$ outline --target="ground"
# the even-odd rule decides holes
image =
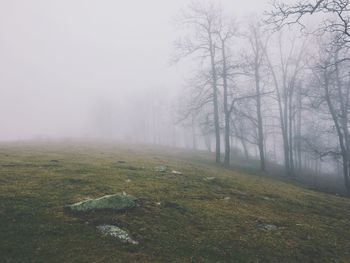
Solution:
[[[0,250],[1,262],[135,262],[333,262],[350,262],[350,199],[316,192],[269,178],[225,169],[214,164],[210,155],[162,148],[136,147],[113,144],[73,143],[12,143],[0,145]],[[107,211],[78,214],[66,213],[64,206],[87,199],[123,192],[138,197],[138,206],[130,211],[117,212]],[[139,245],[124,244],[112,238],[102,236],[96,229],[97,224],[114,224],[126,230],[138,241]],[[155,171],[155,166],[168,166],[168,171],[164,173]],[[172,169],[184,174],[171,174]]]

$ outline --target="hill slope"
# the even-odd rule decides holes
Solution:
[[[226,170],[213,164],[208,156],[180,151],[167,152],[163,149],[130,148],[126,146],[107,145],[38,143],[34,144],[3,144],[0,148],[0,253],[2,262],[283,262],[350,262],[350,200],[307,190],[270,179]],[[138,198],[139,206],[130,211],[116,213],[111,211],[95,212],[82,215],[72,215],[64,212],[64,206],[83,200],[121,192],[125,192]],[[96,224],[115,224],[126,230],[140,243],[136,246],[123,244],[115,239],[101,236],[96,230]],[[161,165],[167,166],[167,172],[157,172],[154,168]],[[172,169],[184,174],[173,174]]]

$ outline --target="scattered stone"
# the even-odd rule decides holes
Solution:
[[[275,225],[272,224],[258,223],[257,226],[258,229],[268,231],[274,231],[279,229],[279,227]]]
[[[110,225],[101,225],[96,227],[102,233],[102,235],[117,238],[122,242],[124,243],[128,243],[134,245],[138,245],[139,243],[139,242],[131,238],[129,234],[124,230],[116,226]]]
[[[84,201],[80,202],[67,206],[71,211],[76,212],[87,212],[95,210],[99,210],[108,209],[118,211],[130,209],[135,207],[136,205],[136,198],[125,193],[121,194],[109,195],[96,199],[91,199]]]
[[[156,204],[157,206],[161,206],[161,202],[157,202]]]
[[[128,179],[124,181],[127,183],[131,183],[131,181],[132,180]]]
[[[225,197],[224,200],[227,201],[231,200],[231,197]]]
[[[158,172],[163,172],[161,173],[167,172],[168,168],[167,166],[157,166],[156,168],[155,166],[155,171]]]
[[[183,175],[183,173],[175,170],[174,169],[171,173],[175,175]]]

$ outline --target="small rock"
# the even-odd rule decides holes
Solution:
[[[257,224],[257,228],[262,230],[269,231],[274,231],[279,229],[279,227],[275,225],[271,224],[259,223]]]
[[[132,180],[128,179],[124,181],[127,183],[131,183],[131,181]]]
[[[95,199],[91,199],[80,202],[67,206],[67,208],[74,212],[87,212],[95,210],[99,210],[108,209],[117,211],[135,208],[137,199],[135,197],[128,195],[124,192],[122,194],[108,195]]]
[[[231,200],[231,197],[225,197],[224,200],[227,201]]]
[[[175,175],[183,175],[183,173],[175,170],[174,169],[171,173]]]
[[[167,172],[168,169],[167,166],[157,166],[156,168],[155,166],[155,171],[158,172],[163,172],[161,173]]]
[[[105,236],[109,236],[117,238],[122,242],[124,243],[128,243],[134,245],[138,245],[139,243],[139,242],[131,238],[129,234],[124,230],[116,226],[110,225],[101,225],[96,228]]]

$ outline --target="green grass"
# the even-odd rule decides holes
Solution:
[[[206,154],[172,150],[112,145],[43,143],[29,144],[12,143],[0,145],[0,262],[7,262],[156,262],[346,262],[350,262],[350,200],[311,191],[271,179],[224,169],[214,164]],[[117,213],[109,211],[93,212],[77,216],[65,213],[64,206],[90,198],[96,198],[109,194],[124,192],[139,198],[139,206],[132,210]],[[101,223],[116,224],[129,232],[141,244],[137,246],[123,244],[111,238],[101,236],[94,227]],[[181,171],[184,175],[154,172],[154,167],[166,164],[170,169]],[[278,226],[278,230],[268,231],[258,228],[259,224],[272,224]],[[216,180],[204,180],[208,177],[216,177]]]

